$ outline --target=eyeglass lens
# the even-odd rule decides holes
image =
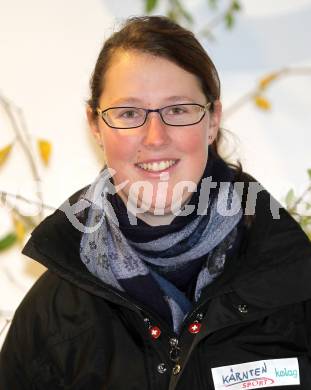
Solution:
[[[194,104],[182,104],[180,105],[172,105],[160,109],[160,114],[165,124],[176,126],[181,126],[190,125],[199,122],[203,116],[205,111],[200,105]],[[138,127],[144,124],[148,111],[141,108],[129,107],[117,107],[115,108],[111,108],[103,112],[103,118],[107,123],[110,126],[118,128],[125,128]]]

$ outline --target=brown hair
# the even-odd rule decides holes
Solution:
[[[201,83],[203,92],[208,101],[214,102],[220,98],[220,83],[218,73],[212,61],[202,46],[191,31],[184,28],[167,18],[162,16],[145,16],[141,17],[133,17],[128,19],[120,30],[114,33],[104,44],[101,50],[90,82],[91,96],[88,103],[95,115],[98,106],[104,83],[105,74],[117,50],[137,50],[157,56],[163,57],[173,62],[189,72],[197,76]],[[213,150],[218,156],[217,143],[222,135],[218,131],[218,135],[212,146]],[[213,103],[210,108],[213,110]]]

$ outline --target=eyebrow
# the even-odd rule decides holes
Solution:
[[[125,105],[131,104],[135,104],[144,105],[143,101],[141,99],[133,97],[125,97],[116,100],[111,103],[111,105],[115,106],[121,104],[127,104]],[[180,102],[192,102],[196,101],[192,98],[185,96],[181,96],[177,95],[175,96],[171,96],[167,98],[163,99],[163,104],[169,103]]]
[[[166,99],[163,100],[165,101],[170,102],[174,102],[178,101],[176,102],[182,101],[193,102],[196,100],[192,98],[191,98],[188,96],[180,96],[176,95],[178,96],[172,96]]]

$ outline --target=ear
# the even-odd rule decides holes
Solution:
[[[222,113],[222,105],[220,101],[221,100],[216,100],[213,104],[214,108],[212,112],[210,112],[210,119],[208,133],[208,144],[212,144],[216,138],[219,130],[221,121]]]
[[[86,113],[89,126],[92,134],[100,146],[102,145],[101,136],[100,130],[98,124],[98,118],[96,114],[95,115],[92,109],[88,104],[86,108]]]

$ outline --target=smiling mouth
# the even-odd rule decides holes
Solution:
[[[147,163],[140,163],[136,164],[138,167],[146,171],[151,172],[158,172],[163,171],[171,167],[177,163],[179,161],[177,160],[164,160],[160,161]]]

